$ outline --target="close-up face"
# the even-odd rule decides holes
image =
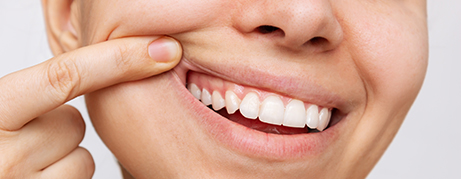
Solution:
[[[94,126],[103,141],[114,154],[122,166],[136,178],[365,178],[391,142],[421,88],[427,65],[427,55],[426,2],[421,0],[364,1],[360,0],[294,0],[290,1],[270,0],[173,0],[163,1],[141,0],[120,1],[108,0],[75,0],[71,6],[71,17],[79,47],[124,37],[166,35],[178,40],[182,44],[183,57],[179,65],[169,72],[143,80],[115,85],[86,95],[87,107]]]

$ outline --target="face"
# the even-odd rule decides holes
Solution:
[[[161,1],[139,0],[124,1],[104,0],[95,1],[81,0],[74,1],[72,7],[73,25],[81,46],[131,36],[168,35],[180,41],[184,50],[182,62],[173,70],[144,80],[116,85],[87,95],[86,99],[90,116],[99,135],[121,163],[134,177],[141,178],[365,178],[392,140],[421,87],[427,64],[427,41],[425,1],[413,0],[369,1],[347,0],[334,1],[320,0],[265,1],[235,0],[179,0]],[[211,108],[204,105],[212,103]]]

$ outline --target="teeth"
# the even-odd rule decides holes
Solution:
[[[250,92],[245,96],[240,105],[240,113],[245,117],[251,119],[255,119],[258,117],[260,104],[259,97],[256,93],[252,92]]]
[[[212,95],[212,106],[215,111],[217,111],[223,108],[224,106],[225,108],[225,101],[222,97],[220,93],[216,91],[214,91]]]
[[[226,109],[229,115],[230,114],[234,114],[239,108],[241,101],[235,93],[231,91],[226,91],[225,95]]]
[[[306,124],[306,111],[304,107],[304,103],[302,101],[298,100],[292,100],[286,107],[284,116],[283,123],[284,126],[300,128],[304,128]]]
[[[284,113],[284,105],[282,101],[279,97],[275,96],[268,96],[262,103],[260,109],[259,118],[261,122],[263,122],[276,125],[280,125],[283,123]]]
[[[316,105],[311,105],[308,109],[306,113],[307,113],[306,116],[307,118],[306,123],[309,128],[314,129],[318,127],[319,119],[318,106]]]
[[[330,113],[328,109],[326,108],[324,108],[320,111],[319,116],[319,124],[317,128],[319,131],[323,131],[327,126],[329,122],[329,113]]]
[[[196,84],[192,83],[188,85],[188,89],[194,97],[200,100],[201,96],[201,91]]]
[[[201,99],[202,103],[206,105],[207,106],[211,104],[212,104],[212,98],[209,92],[205,89],[202,90]]]
[[[297,128],[304,128],[306,124],[310,129],[316,129],[319,131],[323,131],[329,124],[331,116],[331,111],[327,108],[322,108],[319,113],[319,107],[316,105],[310,105],[306,111],[304,107],[304,102],[294,99],[289,102],[285,107],[282,100],[277,96],[269,96],[261,103],[258,95],[254,92],[248,93],[241,101],[233,91],[226,91],[224,100],[219,91],[213,91],[212,95],[205,89],[200,90],[200,89],[195,83],[190,83],[187,87],[188,89],[194,97],[201,100],[205,106],[212,105],[212,108],[216,111],[220,110],[225,107],[228,113],[229,114],[233,114],[240,109],[240,113],[245,117],[249,119],[254,119],[258,118],[262,122],[275,125],[280,125]]]

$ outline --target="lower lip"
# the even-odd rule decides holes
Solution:
[[[340,128],[342,128],[341,122],[333,126],[322,132],[314,133],[285,135],[266,133],[252,129],[231,121],[208,108],[204,105],[191,94],[177,77],[178,76],[175,72],[171,71],[174,80],[172,84],[178,93],[183,102],[185,108],[192,114],[190,118],[194,120],[214,139],[219,143],[236,152],[252,158],[259,158],[273,160],[285,160],[305,158],[312,158],[321,154],[337,139]]]

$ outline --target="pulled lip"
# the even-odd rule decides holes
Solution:
[[[290,78],[280,77],[258,71],[252,71],[244,67],[238,70],[224,70],[219,73],[213,70],[201,66],[183,58],[179,64],[171,72],[176,78],[177,91],[184,99],[184,106],[189,109],[192,119],[196,121],[212,139],[232,150],[252,158],[262,158],[270,160],[284,160],[304,158],[311,158],[320,154],[338,138],[338,134],[343,130],[346,122],[339,122],[346,117],[350,110],[346,105],[345,101],[340,98],[336,95],[327,91],[320,86],[312,83],[311,93],[305,92],[301,93],[292,93],[299,95],[293,96],[288,93],[297,91],[296,85],[291,83]],[[322,132],[288,135],[283,135],[267,133],[252,129],[231,121],[205,106],[194,97],[185,87],[187,80],[187,73],[189,70],[221,78],[228,81],[255,87],[263,86],[265,90],[281,94],[311,103],[333,108],[337,109],[340,115],[333,121],[331,126],[326,130]],[[239,70],[243,71],[246,73],[239,73]],[[280,85],[277,81],[283,81]]]

